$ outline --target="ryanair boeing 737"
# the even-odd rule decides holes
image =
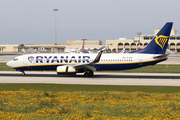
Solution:
[[[67,75],[74,75],[77,73],[84,73],[85,76],[93,76],[94,72],[94,71],[107,70],[124,70],[137,68],[150,65],[154,65],[158,63],[159,62],[166,60],[168,55],[166,54],[165,54],[168,43],[169,38],[173,23],[171,22],[167,22],[162,28],[154,37],[148,45],[143,49],[129,53],[120,54],[118,53],[104,53],[101,51],[97,54],[93,53],[93,54],[86,53],[76,54],[65,54],[67,53],[61,54],[52,53],[38,54],[28,54],[19,56],[8,62],[7,61],[7,66],[11,67],[17,70],[22,72],[22,75],[25,75],[24,71],[27,70],[56,70],[58,75],[62,74]]]

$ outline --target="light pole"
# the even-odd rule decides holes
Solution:
[[[138,45],[139,43],[138,50],[140,50],[140,36],[142,33],[141,32],[137,32],[138,36],[139,34],[139,38]]]
[[[57,13],[58,9],[53,9],[55,12],[55,52],[57,49]]]

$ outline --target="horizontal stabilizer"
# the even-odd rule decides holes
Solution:
[[[155,59],[165,58],[170,54],[164,54],[162,55],[152,57]]]

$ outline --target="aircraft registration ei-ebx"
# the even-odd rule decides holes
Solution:
[[[59,75],[63,74],[66,75],[76,75],[76,73],[84,73],[85,76],[92,76],[94,75],[94,71],[106,70],[110,71],[111,70],[124,70],[137,68],[150,65],[154,65],[162,61],[167,60],[169,54],[165,54],[168,44],[169,38],[173,23],[171,22],[167,22],[162,28],[154,37],[146,47],[140,50],[129,53],[122,54],[116,53],[103,53],[103,51],[101,51],[97,54],[93,53],[94,54],[86,53],[75,54],[67,53],[62,54],[58,53],[51,53],[31,54],[27,54],[19,56],[8,62],[7,61],[7,66],[11,67],[17,70],[22,72],[22,75],[26,75],[24,71],[29,70],[56,70]]]

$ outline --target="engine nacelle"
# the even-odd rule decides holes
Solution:
[[[76,73],[76,72],[75,68],[74,68],[70,66],[58,66],[57,69],[57,74],[62,75],[75,75]]]

